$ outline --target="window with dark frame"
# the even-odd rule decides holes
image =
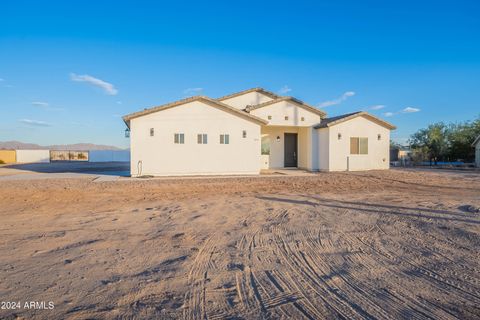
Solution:
[[[207,134],[197,134],[197,143],[200,144],[207,144],[208,140],[207,138]]]
[[[301,121],[305,121],[305,118],[303,117],[301,117]]]
[[[272,116],[270,115],[268,115],[268,120],[271,120],[272,118]]]
[[[229,134],[220,134],[220,144],[229,144]]]
[[[175,133],[174,136],[174,143],[177,144],[184,144],[184,134],[182,133]]]
[[[150,136],[154,136],[154,128],[150,128]]]

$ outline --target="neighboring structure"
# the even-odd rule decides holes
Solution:
[[[0,152],[0,164],[6,164],[15,163],[16,161],[16,151],[14,150],[9,150],[1,149]]]
[[[46,162],[46,163],[50,162],[50,151],[48,150],[16,150],[16,162],[19,163],[37,163]]]
[[[479,138],[478,136],[474,142],[473,142],[472,146],[475,147],[475,165],[480,168],[480,135]]]
[[[130,162],[130,150],[83,150],[79,151],[65,150],[40,150],[42,149],[28,150],[23,149],[15,150],[10,150],[0,149],[0,163],[12,164],[13,163],[47,163],[53,161],[72,161],[95,162]]]
[[[261,88],[255,88],[216,99],[200,96],[193,97],[127,115],[123,119],[130,131],[131,147],[131,176],[152,175],[254,174],[258,174],[260,169],[294,167],[315,171],[332,171],[386,169],[389,167],[389,149],[390,131],[396,127],[364,111],[326,119],[326,113],[293,97],[282,97]]]

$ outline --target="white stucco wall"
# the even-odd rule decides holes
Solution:
[[[239,109],[244,109],[246,106],[251,105],[255,105],[259,104],[273,100],[273,99],[259,92],[250,92],[245,94],[228,99],[222,100],[221,101],[221,102],[236,108]]]
[[[378,124],[363,117],[358,117],[333,126],[328,128],[319,129],[321,143],[319,145],[320,169],[331,171],[352,171],[382,169],[389,169],[389,152],[390,130]],[[368,137],[368,155],[350,155],[350,137]],[[328,165],[325,167],[325,155],[321,156],[327,143],[325,140],[328,136]],[[338,133],[341,133],[341,139],[338,139]],[[382,136],[378,141],[378,134]]]
[[[297,167],[305,169],[311,169],[311,155],[312,151],[311,144],[311,138],[309,135],[312,129],[308,127],[294,127],[272,126],[262,126],[262,136],[268,135],[270,139],[270,154],[268,158],[269,166],[271,168],[283,168],[284,166],[285,151],[284,144],[284,133],[297,133]],[[280,140],[276,140],[278,136]]]
[[[186,104],[133,119],[130,123],[131,155],[131,176],[144,175],[191,175],[214,174],[258,174],[260,170],[260,152],[261,148],[260,129],[260,124],[248,120],[198,101],[194,101]],[[185,144],[174,144],[174,133],[185,133]],[[208,144],[197,144],[197,134],[208,134]],[[220,144],[220,134],[230,134],[230,144]],[[150,137],[150,128],[154,128],[154,136]],[[247,138],[242,137],[243,130],[247,130]],[[140,165],[141,172],[137,171]]]
[[[16,150],[16,161],[19,163],[25,163],[44,162],[50,162],[50,151],[48,150]]]
[[[126,162],[130,161],[130,150],[90,150],[89,153],[89,162]]]
[[[321,119],[319,115],[312,112],[287,101],[282,101],[263,107],[257,109],[251,110],[251,114],[261,118],[268,121],[269,125],[284,126],[297,126],[308,127],[320,123]],[[284,120],[287,115],[288,120]],[[304,118],[304,121],[301,121],[302,117]],[[270,120],[267,118],[271,116]]]
[[[329,147],[330,143],[329,134],[329,128],[317,129],[317,147],[315,151],[318,153],[318,162],[317,166],[318,170],[323,171],[329,171],[330,148]]]

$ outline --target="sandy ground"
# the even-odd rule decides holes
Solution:
[[[21,301],[22,308],[14,310],[0,310],[0,318],[79,319],[128,319],[132,318],[187,319],[331,319],[335,318],[358,319],[471,319],[480,317],[480,214],[474,211],[480,207],[480,174],[472,172],[432,172],[391,170],[380,172],[345,173],[324,173],[306,177],[216,178],[165,180],[122,180],[110,182],[94,182],[92,178],[1,181],[0,198],[0,301]],[[53,301],[53,310],[23,309],[24,301]]]

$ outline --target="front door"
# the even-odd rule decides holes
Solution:
[[[284,166],[287,167],[297,167],[297,134],[295,133],[285,133],[284,136]]]

